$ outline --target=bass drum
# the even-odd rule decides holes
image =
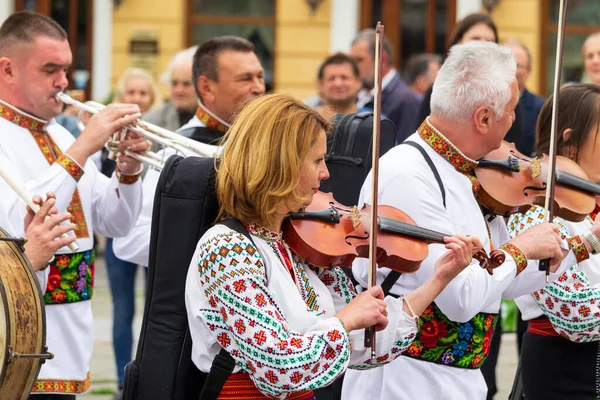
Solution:
[[[45,340],[45,316],[40,287],[37,278],[24,254],[19,243],[8,240],[9,236],[0,228],[0,399],[27,399],[45,358],[52,358],[51,354],[46,353]]]

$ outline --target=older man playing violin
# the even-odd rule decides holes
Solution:
[[[54,259],[46,269],[37,273],[45,275],[47,284],[43,291],[47,324],[47,344],[56,357],[44,363],[33,389],[35,399],[54,398],[75,398],[76,394],[86,392],[90,386],[89,363],[92,355],[93,327],[91,304],[94,270],[93,235],[95,231],[111,237],[126,234],[135,222],[141,207],[141,183],[138,178],[142,168],[138,161],[119,155],[117,172],[110,179],[101,175],[89,157],[101,148],[112,134],[136,120],[141,115],[136,105],[110,105],[93,117],[77,140],[52,119],[62,111],[62,105],[54,97],[67,87],[67,71],[73,59],[65,31],[54,21],[42,15],[30,12],[20,12],[11,15],[0,27],[0,165],[33,194],[56,193],[56,210],[70,213],[80,252],[74,253],[64,247],[58,250]],[[23,221],[26,211],[23,201],[0,179],[0,210],[4,227],[14,235],[23,235]],[[120,148],[143,152],[149,147],[146,141],[133,135]]]
[[[402,356],[380,369],[362,372],[350,370],[345,377],[343,399],[389,399],[482,400],[486,398],[487,388],[479,369],[487,357],[502,298],[515,298],[546,286],[545,275],[538,271],[538,262],[532,260],[551,259],[551,279],[556,279],[569,267],[575,264],[588,242],[578,237],[562,243],[555,224],[541,224],[510,240],[503,218],[484,216],[478,203],[479,182],[472,172],[479,159],[498,147],[514,120],[514,110],[518,102],[518,87],[515,77],[516,65],[509,50],[488,42],[473,42],[453,47],[434,84],[431,102],[431,114],[407,141],[384,155],[381,160],[378,192],[380,204],[388,204],[403,210],[421,226],[450,234],[458,232],[480,237],[487,252],[495,248],[504,251],[507,260],[490,275],[480,267],[472,265],[460,273],[421,314],[419,334]],[[444,250],[438,245],[431,245],[429,256],[415,273],[400,276],[390,290],[390,294],[402,296],[420,285],[433,274],[433,266]],[[353,270],[360,283],[366,281],[367,269],[361,260],[355,262]],[[370,203],[371,179],[369,175],[361,192],[361,201]],[[381,282],[390,273],[379,268],[377,282]],[[597,223],[593,229],[600,231]]]

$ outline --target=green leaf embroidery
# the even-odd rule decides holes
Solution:
[[[73,289],[68,289],[64,292],[66,293],[66,298],[67,302],[75,302],[79,300],[79,294]]]
[[[466,354],[465,356],[461,357],[459,361],[455,364],[458,366],[464,368],[469,368],[471,367],[471,363],[476,354],[472,353],[470,354]]]
[[[452,344],[456,341],[458,334],[458,329],[454,329],[450,331],[446,337],[438,339],[438,343],[444,345]]]
[[[434,361],[440,358],[444,352],[446,348],[439,346],[441,347],[435,347],[428,350],[423,353],[422,352],[421,358],[426,359],[424,360]]]
[[[481,314],[477,314],[472,320],[473,323],[477,330],[482,330],[484,329],[484,327],[485,316],[484,315],[480,313]]]

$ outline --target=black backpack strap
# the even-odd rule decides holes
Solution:
[[[420,152],[432,171],[441,191],[444,208],[446,208],[446,196],[444,187],[440,176],[438,171],[433,162],[425,150],[418,143],[411,141],[404,141],[402,144],[408,145],[415,148]]]
[[[402,273],[394,270],[392,270],[386,277],[383,281],[381,285],[381,287],[384,293],[384,297],[389,295],[393,297],[397,298],[400,296],[390,293],[390,291],[393,286],[400,277]]]
[[[199,400],[216,400],[218,397],[226,381],[233,371],[236,365],[234,360],[227,350],[222,348],[213,361],[210,371],[207,376],[200,394]],[[256,246],[246,227],[238,220],[234,218],[228,218],[218,223],[226,226],[231,229],[244,235],[256,248]]]
[[[415,142],[409,141],[404,141],[402,144],[408,145],[415,148],[420,152],[432,171],[441,191],[444,208],[446,208],[446,201],[445,190],[440,176],[438,171],[433,162],[425,150],[420,145]],[[385,296],[390,295],[397,298],[398,296],[390,293],[391,289],[400,277],[402,273],[395,271],[391,271],[384,280],[381,285]]]

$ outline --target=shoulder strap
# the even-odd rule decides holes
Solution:
[[[400,296],[390,293],[391,288],[393,287],[396,282],[400,277],[402,273],[394,270],[392,270],[386,277],[383,281],[381,285],[381,287],[384,293],[384,297],[389,295],[396,298]]]
[[[418,143],[410,141],[404,141],[402,144],[408,145],[415,148],[420,152],[432,171],[441,191],[444,208],[446,208],[446,196],[444,187],[440,176],[438,171],[433,162],[425,150]]]
[[[404,141],[402,144],[408,145],[415,148],[420,152],[432,171],[441,191],[444,208],[446,208],[446,201],[445,190],[440,176],[438,171],[433,162],[425,150],[420,145],[415,142],[409,141]],[[401,273],[397,271],[391,271],[382,282],[381,287],[383,290],[385,296],[390,295],[394,297],[398,297],[399,296],[390,293],[391,289],[400,277]]]
[[[225,383],[235,368],[235,362],[231,355],[223,347],[213,361],[210,371],[207,376],[198,400],[216,400],[218,397]],[[218,223],[226,226],[231,229],[240,233],[250,240],[253,245],[256,246],[246,227],[237,219],[233,218],[228,218]]]

